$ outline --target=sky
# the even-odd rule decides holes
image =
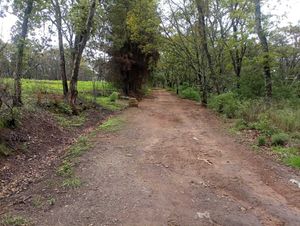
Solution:
[[[263,12],[268,14],[270,13],[275,15],[279,17],[281,22],[281,26],[285,26],[289,24],[289,23],[296,24],[299,20],[300,22],[300,15],[299,11],[300,7],[300,0],[280,0],[282,1],[274,0],[264,0],[265,4],[263,8]],[[16,23],[16,17],[12,15],[8,15],[4,18],[0,18],[0,37],[3,41],[8,42],[10,39],[10,35],[12,26]]]

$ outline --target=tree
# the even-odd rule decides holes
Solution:
[[[23,71],[23,60],[24,50],[26,39],[28,32],[28,27],[29,19],[33,9],[33,6],[34,0],[27,0],[26,3],[26,7],[24,10],[24,14],[22,20],[21,32],[18,37],[17,44],[17,57],[16,70],[14,76],[15,83],[14,84],[14,106],[18,106],[22,105],[21,94],[22,90],[21,89],[21,79]]]
[[[255,6],[255,13],[256,31],[257,33],[263,50],[264,56],[263,64],[265,79],[265,89],[266,99],[267,103],[270,103],[272,96],[272,79],[271,75],[270,58],[269,47],[267,38],[262,26],[262,20],[261,5],[261,1],[259,0],[254,0]]]
[[[136,0],[124,1],[118,0],[108,4],[108,16],[111,29],[110,38],[112,43],[111,54],[118,68],[120,76],[116,79],[120,81],[123,90],[126,95],[133,94],[131,95],[139,94],[142,88],[142,86],[147,80],[159,57],[157,46],[158,48],[159,30],[159,18],[157,12],[157,0]]]
[[[84,19],[85,23],[83,26],[81,25],[77,27],[76,32],[75,42],[74,45],[75,49],[74,54],[75,54],[72,68],[72,75],[70,83],[70,103],[72,107],[74,115],[75,114],[77,114],[76,105],[76,100],[78,95],[77,86],[79,72],[81,59],[82,59],[82,55],[90,36],[92,27],[93,25],[93,19],[95,14],[96,6],[96,0],[90,0],[92,1],[87,3],[91,3],[89,5],[89,7],[86,7],[88,6],[83,4],[86,2],[80,2],[78,6],[79,7],[88,8],[88,12],[88,16]],[[84,13],[84,10],[83,12],[80,13]]]
[[[55,20],[54,24],[56,25],[58,36],[59,45],[60,65],[60,71],[62,82],[63,87],[63,91],[65,98],[67,98],[68,92],[68,86],[67,79],[66,68],[65,53],[63,39],[63,38],[62,17],[60,4],[59,0],[51,0],[52,5],[54,9],[55,15]]]

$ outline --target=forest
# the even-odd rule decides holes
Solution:
[[[47,225],[61,225],[48,215],[35,215],[42,211],[51,210],[64,221],[63,225],[99,225],[99,219],[81,218],[73,222],[80,215],[74,210],[65,211],[74,214],[73,218],[60,211],[55,202],[62,199],[61,204],[68,204],[68,199],[54,192],[61,189],[79,199],[72,189],[83,189],[84,194],[96,195],[85,189],[84,184],[94,181],[110,198],[112,205],[101,222],[106,225],[155,225],[232,225],[236,222],[252,225],[295,225],[300,224],[300,206],[293,197],[299,196],[300,176],[300,16],[298,23],[291,22],[292,15],[279,9],[289,2],[266,0],[56,0],[0,0],[0,89],[0,225]],[[105,186],[114,186],[108,182],[112,175],[107,171],[111,166],[121,176],[110,183],[125,187],[138,197],[141,193],[132,185],[142,184],[147,187],[144,180],[131,184],[126,184],[131,171],[138,174],[137,178],[149,178],[151,194],[159,194],[176,206],[168,195],[172,188],[181,189],[179,182],[188,174],[193,176],[191,184],[204,187],[203,194],[217,196],[223,193],[239,202],[231,205],[234,214],[236,208],[246,213],[246,218],[233,218],[218,207],[216,211],[210,202],[207,211],[198,212],[191,207],[185,207],[196,212],[195,222],[187,220],[188,212],[169,213],[165,208],[156,216],[141,217],[136,222],[124,220],[114,222],[113,212],[118,208],[114,195],[120,193],[120,197],[128,197],[126,192],[118,190],[107,191]],[[150,158],[164,169],[182,174],[175,182],[168,177],[170,185],[165,188],[155,170],[143,173]],[[242,193],[247,191],[262,202],[256,208],[264,208],[269,193],[273,207],[262,213],[250,211],[253,204]],[[80,161],[93,161],[87,150],[100,162],[103,156],[103,166],[82,166]],[[197,182],[195,172],[199,172],[200,177],[215,182],[215,192],[204,190],[211,187],[204,182]],[[125,157],[137,160],[137,169],[130,168],[130,164],[120,157],[119,148],[126,151]],[[182,223],[162,217],[169,214],[182,216]],[[12,202],[27,206],[23,212],[10,207]],[[77,170],[87,168],[94,172],[101,180],[84,173]],[[248,207],[240,207],[243,199],[235,194],[232,183],[236,186]],[[76,208],[88,209],[93,203],[81,201]],[[114,154],[101,156],[96,150],[110,149]],[[282,216],[278,205],[284,205],[289,216]],[[45,185],[50,176],[55,182],[51,188]],[[244,188],[241,184],[254,181],[250,188]],[[143,151],[145,157],[135,150],[138,146]],[[230,161],[236,168],[227,168]],[[189,195],[195,192],[184,187]],[[241,178],[241,183],[235,182],[233,178]],[[14,26],[8,27],[9,21],[14,21]],[[287,199],[285,204],[275,200]],[[186,144],[189,139],[197,144]],[[219,166],[209,171],[206,167]],[[116,168],[119,163],[125,170]],[[131,203],[134,197],[123,202]],[[197,158],[202,164],[193,163]],[[261,186],[259,191],[251,187]],[[163,207],[168,204],[157,201]],[[141,214],[148,209],[144,205]],[[265,223],[269,216],[271,224]],[[160,186],[154,186],[158,179]],[[220,208],[228,205],[222,202]],[[185,203],[182,193],[181,202]],[[122,175],[128,169],[128,175]],[[276,195],[268,190],[273,189]]]

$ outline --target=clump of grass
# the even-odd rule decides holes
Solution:
[[[74,189],[80,187],[82,183],[80,179],[75,177],[70,177],[72,178],[68,178],[64,180],[62,186],[65,188],[69,188]]]
[[[70,147],[69,152],[69,157],[78,157],[80,156],[91,148],[91,146],[88,141],[88,138],[84,136],[83,136],[78,139],[77,143],[76,143]]]
[[[287,144],[287,143],[289,140],[289,135],[284,133],[277,133],[279,134],[274,134],[271,138],[272,145],[277,146],[282,146],[286,144]]]
[[[59,114],[55,114],[55,117],[58,123],[61,127],[68,128],[73,128],[82,126],[86,121],[86,116],[84,114],[76,115],[72,116]]]
[[[2,143],[0,143],[0,156],[2,156],[6,157],[12,154],[12,150],[4,144]]]
[[[274,124],[279,128],[284,131],[287,132],[299,131],[300,129],[300,119],[299,121],[300,115],[300,110],[294,110],[290,108],[287,108],[283,109],[270,111],[270,118],[273,124]]]
[[[53,206],[55,204],[56,200],[52,197],[48,199],[47,202],[50,206]]]
[[[101,125],[100,124],[99,128],[101,131],[110,132],[115,132],[119,130],[122,126],[124,122],[121,118],[117,117],[113,117],[109,119]]]
[[[27,226],[31,225],[29,221],[23,217],[22,216],[18,216],[6,215],[1,222],[1,225],[6,226]]]
[[[109,96],[109,100],[112,102],[116,102],[116,101],[119,97],[119,93],[118,92],[114,92]]]
[[[39,208],[43,206],[43,198],[40,196],[35,196],[32,200],[32,205],[37,208]]]
[[[68,162],[70,161],[64,160],[61,166],[58,168],[57,173],[60,176],[65,177],[69,177],[73,175],[74,173],[73,167],[72,163]]]
[[[300,152],[299,148],[295,147],[286,147],[277,146],[272,148],[272,150],[278,154],[283,161],[285,163],[290,166],[297,168],[300,168]]]
[[[119,111],[125,108],[127,106],[118,102],[120,101],[111,101],[110,97],[100,97],[96,100],[99,105],[100,105],[104,108],[111,111]]]
[[[246,121],[242,119],[238,119],[235,123],[234,128],[239,131],[244,130],[248,128],[247,122]]]
[[[287,157],[284,161],[286,164],[295,168],[300,168],[300,156],[289,156],[291,157]]]
[[[266,137],[264,136],[260,136],[259,138],[258,136],[258,141],[257,142],[259,147],[265,146],[266,144]]]

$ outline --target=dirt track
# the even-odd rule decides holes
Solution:
[[[77,175],[84,181],[84,185],[75,192],[68,193],[69,198],[54,206],[49,212],[37,212],[32,216],[38,225],[56,226],[83,225],[100,225],[157,226],[164,225],[181,226],[204,225],[300,225],[300,189],[289,183],[289,179],[299,179],[299,175],[294,175],[293,171],[261,156],[234,141],[220,129],[221,125],[213,114],[190,101],[182,100],[164,91],[154,91],[155,99],[147,99],[143,101],[138,109],[128,109],[122,115],[126,122],[124,128],[115,133],[97,135],[96,148],[82,157],[81,162],[77,170]]]

